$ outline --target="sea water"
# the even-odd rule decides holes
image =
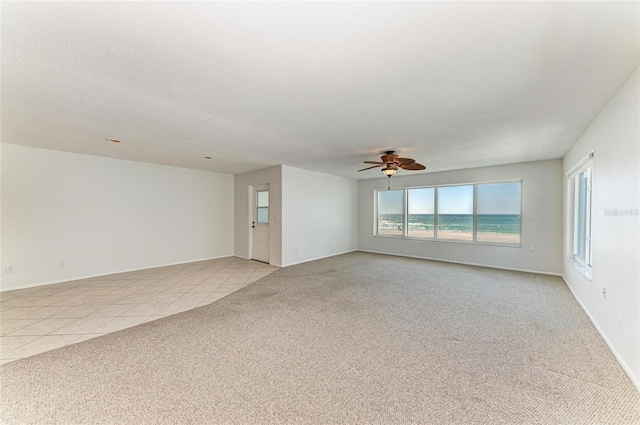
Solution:
[[[501,233],[520,234],[520,215],[502,214],[478,214],[477,219],[478,233]],[[445,230],[463,232],[473,232],[473,215],[469,214],[440,214],[438,217],[438,226],[439,230]],[[433,230],[434,222],[434,214],[408,214],[408,221],[409,231],[414,230]],[[378,220],[378,228],[400,230],[403,225],[403,218],[402,214],[380,214]]]

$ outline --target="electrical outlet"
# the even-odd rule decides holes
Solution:
[[[6,266],[5,268],[5,272],[8,273],[13,273],[13,266]]]
[[[607,295],[607,288],[605,287],[603,287],[602,292],[603,298],[606,299]]]
[[[64,261],[60,261],[60,265],[59,263],[60,268],[65,268],[66,266],[66,262]]]
[[[534,251],[535,249],[535,248],[534,244],[529,244],[528,248],[530,252],[531,251]]]

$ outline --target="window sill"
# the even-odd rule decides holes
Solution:
[[[573,264],[576,269],[587,278],[587,279],[592,280],[592,268],[589,266],[587,266],[580,262],[572,258],[570,260]]]
[[[384,238],[405,240],[416,241],[422,241],[442,243],[449,243],[469,245],[490,246],[496,247],[519,248],[523,247],[522,243],[516,244],[498,243],[486,242],[480,241],[482,242],[467,240],[442,239],[419,237],[415,237],[399,235],[384,235],[378,234],[373,236],[376,238]]]

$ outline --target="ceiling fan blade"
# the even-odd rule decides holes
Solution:
[[[383,165],[384,163],[377,161],[364,161],[365,164],[372,164]]]
[[[367,170],[380,167],[386,164],[377,164],[379,165],[374,165],[374,166],[358,170],[357,170],[358,172],[361,171]]]
[[[405,170],[424,170],[426,167],[424,165],[417,163],[412,163],[414,164],[404,165],[401,164],[400,167]]]
[[[398,158],[394,161],[402,165],[410,165],[415,163],[416,162],[414,159],[408,158]]]

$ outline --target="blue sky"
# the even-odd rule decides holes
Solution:
[[[441,214],[473,214],[473,185],[467,185],[465,186],[448,186],[438,188],[438,212]]]
[[[520,194],[521,188],[520,182],[512,182],[510,183],[482,184],[477,186],[478,191],[477,210],[477,214],[520,214],[521,210]]]
[[[433,214],[434,208],[434,188],[423,188],[419,189],[409,189],[409,214]]]
[[[478,191],[477,210],[478,214],[520,214],[520,182],[515,182],[505,183],[477,184]],[[439,210],[440,214],[473,214],[473,185],[463,186],[443,186],[438,189]],[[418,189],[409,189],[409,198],[408,202],[409,214],[433,214],[434,208],[434,188],[422,188]],[[402,214],[403,202],[403,190],[392,190],[378,192],[379,200],[379,214]]]
[[[387,191],[378,191],[378,214],[403,214],[403,190],[391,190]]]

